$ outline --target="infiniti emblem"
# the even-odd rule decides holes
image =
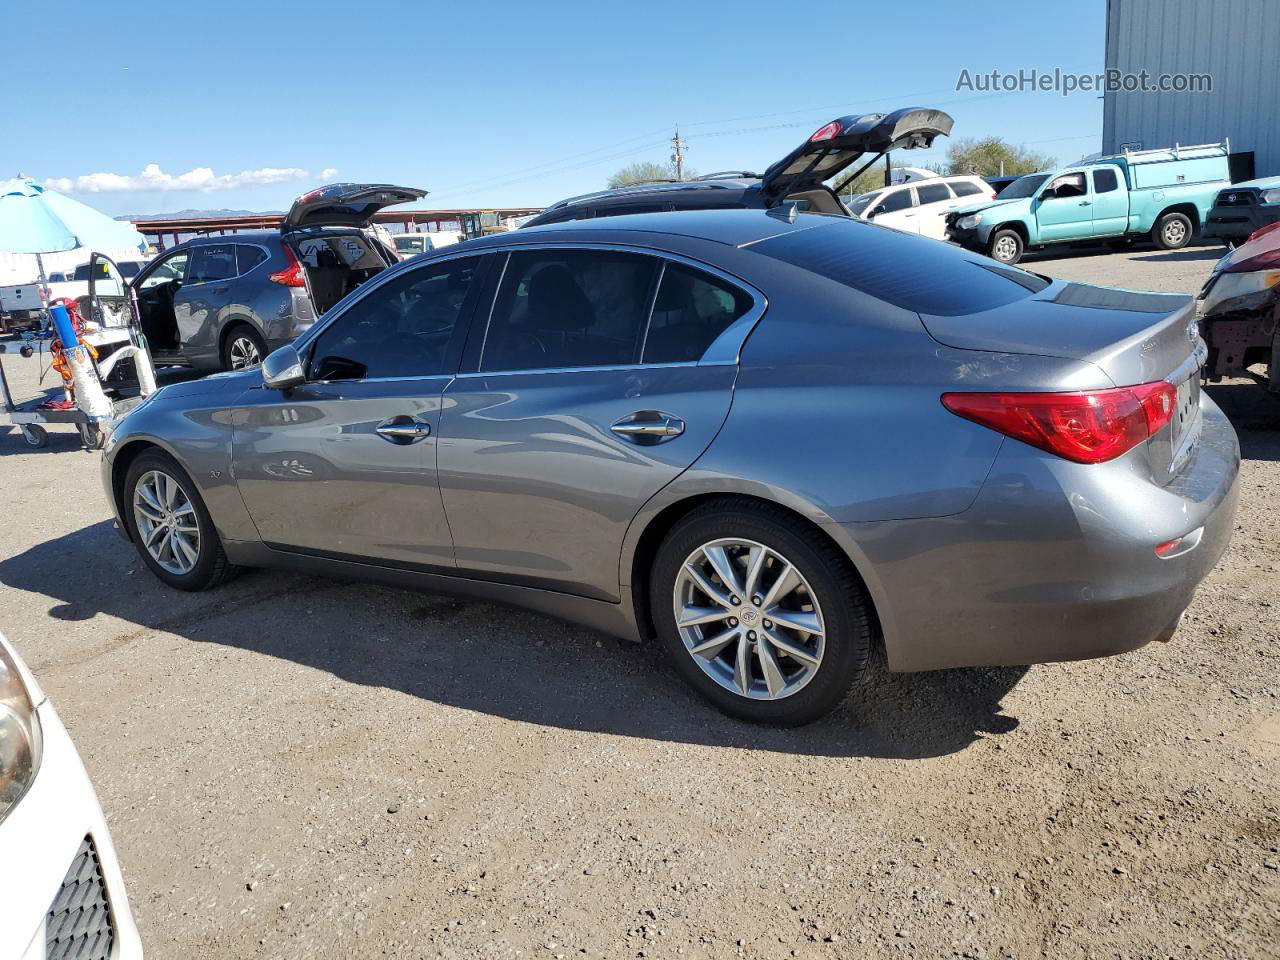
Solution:
[[[1185,332],[1189,341],[1195,342],[1200,338],[1198,320],[1194,317],[1188,321]]]

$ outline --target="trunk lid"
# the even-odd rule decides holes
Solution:
[[[374,214],[387,206],[415,201],[425,196],[428,191],[387,184],[363,184],[339,183],[320,187],[297,198],[281,225],[282,232],[311,227],[335,226],[364,227],[370,223]]]
[[[866,155],[868,165],[891,149],[929,148],[937,136],[950,134],[953,120],[946,112],[928,108],[904,108],[888,114],[849,115],[834,120],[820,128],[801,145],[765,170],[760,188],[770,202],[776,204],[790,194],[816,188]]]
[[[1171,423],[1145,443],[1154,476],[1166,480],[1173,476],[1193,446],[1199,429],[1199,367],[1208,353],[1199,334],[1193,299],[1187,296],[1141,292],[1056,281],[1033,296],[978,313],[955,316],[920,315],[930,335],[943,344],[961,349],[1058,357],[1096,364],[1117,387],[1166,380],[1178,386],[1177,405]]]

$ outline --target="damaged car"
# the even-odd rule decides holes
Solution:
[[[1272,393],[1280,392],[1280,221],[1257,231],[1220,261],[1198,295],[1201,333],[1209,349],[1204,376],[1213,382],[1227,377],[1250,377],[1266,385]]]
[[[414,201],[426,195],[425,190],[382,184],[339,183],[318,188],[299,197],[276,230],[196,237],[177,245],[155,259],[131,281],[108,258],[95,253],[99,268],[89,270],[90,284],[86,315],[108,325],[123,325],[129,314],[128,296],[135,293],[141,326],[156,365],[229,370],[256,366],[270,351],[293,340],[354,289],[400,261],[394,250],[373,231],[373,216],[387,206]]]
[[[836,177],[847,184],[891,150],[930,148],[936,137],[949,135],[954,119],[943,111],[929,108],[903,108],[888,114],[849,115],[834,120],[817,129],[806,141],[769,167],[763,174],[735,171],[712,174],[687,181],[659,181],[592,193],[556,202],[524,224],[524,228],[601,217],[655,212],[711,209],[768,209],[791,203],[799,211],[850,216],[850,212],[837,196],[840,185],[827,186]],[[866,159],[852,174],[843,175],[854,163]]]

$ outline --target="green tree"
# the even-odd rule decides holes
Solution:
[[[646,161],[634,163],[618,171],[608,179],[608,187],[614,189],[649,182],[674,179],[675,175],[673,166]],[[686,180],[696,177],[696,172],[686,167],[683,175]]]
[[[1056,159],[1029,149],[1021,145],[1012,145],[998,137],[959,139],[949,145],[947,155],[948,172],[952,175],[1007,176],[1018,176],[1054,167]]]

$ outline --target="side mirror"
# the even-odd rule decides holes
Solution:
[[[296,349],[291,345],[286,345],[269,354],[262,362],[261,367],[264,385],[269,389],[286,390],[306,382],[301,359]]]

